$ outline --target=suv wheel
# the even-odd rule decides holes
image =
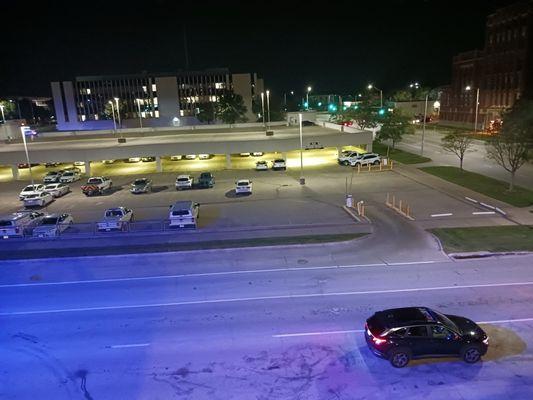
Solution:
[[[341,163],[345,166],[348,166],[349,165],[349,161],[346,160]]]
[[[463,348],[461,352],[461,356],[466,363],[473,364],[479,361],[481,357],[481,353],[479,348],[477,346],[473,345],[469,345],[464,348]]]
[[[377,160],[373,162],[374,165],[378,165],[381,163]]]
[[[389,359],[391,364],[396,368],[402,368],[406,366],[409,362],[411,358],[411,356],[409,350],[402,348],[401,348],[393,350],[390,354],[390,358]]]

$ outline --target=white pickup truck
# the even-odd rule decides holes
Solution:
[[[133,210],[123,207],[118,207],[114,208],[106,209],[103,220],[97,223],[98,231],[125,230],[129,223],[133,221]]]
[[[112,180],[107,177],[92,177],[88,179],[88,180],[86,185],[81,186],[82,192],[87,196],[100,195],[107,191],[111,189],[112,185]]]

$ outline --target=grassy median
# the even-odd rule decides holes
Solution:
[[[390,148],[389,153],[389,158],[395,161],[399,162],[403,164],[413,164],[424,163],[432,160],[429,158],[420,156],[416,154],[397,149]],[[379,153],[382,157],[386,157],[387,153],[387,146],[381,143],[375,142],[373,144],[373,152]]]
[[[517,207],[525,207],[533,204],[533,191],[521,187],[515,186],[515,189],[511,192],[508,191],[509,183],[468,171],[462,171],[456,167],[442,167],[426,167],[420,169],[423,171],[448,181],[467,188],[474,191],[501,201]]]
[[[452,228],[436,228],[429,231],[438,237],[447,253],[484,251],[495,252],[528,251],[533,251],[533,226],[494,226],[490,227]]]

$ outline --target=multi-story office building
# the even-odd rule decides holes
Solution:
[[[484,50],[475,50],[459,54],[452,59],[452,83],[442,92],[440,121],[461,125],[473,124],[475,120],[476,99],[479,92],[478,119],[478,129],[489,128],[492,121],[498,121],[503,111],[511,107],[522,96],[533,97],[533,76],[531,72],[533,65],[533,41],[531,37],[533,30],[533,1],[527,1],[499,9],[487,18]]]
[[[200,124],[196,116],[202,103],[217,102],[221,95],[231,92],[241,95],[247,110],[248,121],[256,121],[252,109],[253,100],[263,89],[263,81],[254,73],[231,74],[227,69],[214,69],[202,71],[180,71],[174,74],[156,74],[146,73],[131,75],[109,76],[86,76],[76,77],[74,81],[52,82],[51,85],[56,113],[57,126],[59,130],[78,130],[109,129],[114,127],[113,114],[117,124],[124,128],[141,126],[146,127],[183,126]]]

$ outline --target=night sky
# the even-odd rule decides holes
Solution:
[[[2,42],[2,55],[0,63],[0,96],[15,95],[50,95],[49,82],[53,80],[69,80],[78,75],[94,75],[132,73],[143,71],[166,72],[185,68],[183,33],[185,25],[187,34],[191,69],[227,67],[233,72],[257,72],[264,77],[267,87],[279,94],[288,90],[302,91],[310,83],[315,92],[349,94],[359,91],[369,82],[385,90],[400,88],[415,80],[431,86],[449,83],[451,58],[456,52],[483,47],[485,18],[498,7],[514,2],[501,0],[426,1],[418,0],[373,1],[280,3],[276,2],[228,2],[151,0],[142,2],[113,0],[103,1],[60,1],[12,1],[2,4]]]

